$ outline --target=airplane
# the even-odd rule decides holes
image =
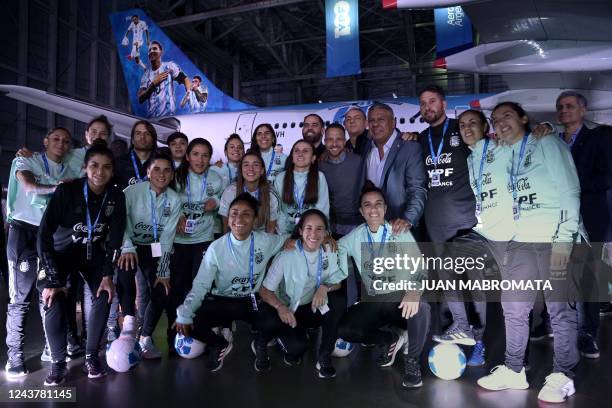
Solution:
[[[490,111],[498,102],[513,101],[520,103],[529,113],[542,114],[554,112],[556,99],[560,92],[569,89],[582,93],[589,101],[587,120],[592,122],[612,124],[612,35],[612,2],[605,0],[575,1],[519,0],[382,0],[383,8],[391,9],[396,8],[415,9],[460,6],[477,30],[480,44],[466,50],[438,58],[433,67],[460,72],[501,75],[511,90],[472,101],[470,107]]]
[[[239,133],[248,148],[254,129],[261,123],[270,123],[275,130],[278,142],[288,152],[294,142],[302,138],[301,128],[303,119],[307,114],[314,113],[320,115],[326,124],[343,121],[345,112],[352,106],[359,106],[364,112],[375,102],[383,102],[391,105],[397,119],[397,127],[402,131],[417,132],[427,127],[420,117],[418,97],[324,103],[261,108],[238,101],[223,93],[204,75],[142,10],[133,9],[111,14],[111,23],[129,94],[133,114],[32,88],[14,85],[0,85],[0,92],[6,96],[86,123],[99,114],[105,114],[114,126],[114,135],[128,139],[133,123],[140,119],[148,119],[158,131],[158,140],[163,144],[168,136],[177,130],[186,134],[190,140],[197,137],[207,138],[213,145],[213,160],[222,159],[225,140],[232,133]],[[141,103],[138,93],[145,71],[135,60],[137,55],[140,61],[148,61],[147,48],[151,51],[151,43],[146,48],[142,42],[143,32],[137,33],[127,27],[144,22],[151,41],[158,41],[162,49],[160,60],[174,63],[186,76],[189,84],[198,77],[200,95],[207,94],[199,106],[186,91],[186,83],[176,84],[169,80],[167,86],[174,88],[174,110],[163,116],[148,115],[147,103]],[[447,96],[447,115],[454,118],[462,111],[468,109],[470,102],[481,97],[489,97],[493,94],[469,94],[458,96]],[[168,65],[166,69],[176,69]],[[130,38],[132,45],[130,53]]]

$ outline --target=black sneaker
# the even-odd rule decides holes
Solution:
[[[103,377],[107,375],[107,373],[102,364],[98,356],[91,355],[85,359],[84,369],[88,374],[88,378],[92,379],[99,378]]]
[[[221,369],[223,364],[223,360],[232,349],[232,344],[228,342],[223,338],[222,339],[219,345],[208,347],[207,348],[209,352],[208,360],[206,364],[207,369],[212,372],[215,372]]]
[[[601,303],[599,313],[601,317],[605,317],[612,316],[612,304],[611,302]]]
[[[270,360],[267,351],[267,344],[259,345],[256,339],[251,342],[251,349],[255,356],[254,368],[258,372],[268,372],[271,368]]]
[[[406,333],[402,332],[401,334],[395,334],[395,339],[392,343],[388,344],[381,345],[377,345],[377,354],[378,356],[376,362],[379,367],[388,367],[394,364],[396,355],[402,348],[402,347],[406,342]]]
[[[19,359],[14,360],[16,361],[8,361],[5,367],[6,377],[9,379],[14,379],[26,376],[29,373],[23,361]]]
[[[596,342],[591,335],[587,334],[579,336],[578,343],[578,348],[580,353],[583,357],[592,359],[596,359],[600,357],[600,352]]]
[[[81,355],[84,354],[85,350],[78,338],[74,337],[69,337],[66,352],[69,357],[73,358]]]
[[[300,365],[302,360],[300,356],[295,356],[284,353],[283,356],[283,360],[286,365],[290,367],[292,367]]]
[[[546,339],[550,337],[552,337],[552,333],[545,323],[542,323],[531,331],[529,339],[531,341],[538,341]]]
[[[423,386],[420,365],[416,358],[410,358],[405,355],[404,358],[404,376],[402,384],[404,388],[417,388]]]
[[[316,365],[316,369],[318,370],[318,377],[324,379],[328,379],[336,377],[336,371],[332,363],[331,356],[326,355],[324,356],[320,356],[318,361]]]
[[[44,383],[45,386],[58,386],[65,382],[65,378],[67,373],[67,362],[59,362],[57,363],[52,363],[50,371],[45,380]]]

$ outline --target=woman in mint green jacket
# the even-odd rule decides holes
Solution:
[[[307,328],[322,327],[322,338],[316,367],[320,378],[333,378],[336,374],[331,359],[337,337],[338,323],[346,308],[346,297],[344,291],[340,290],[340,282],[346,278],[346,274],[339,268],[337,254],[324,245],[324,241],[330,232],[328,221],[325,215],[317,209],[310,209],[303,213],[292,237],[298,240],[294,249],[282,251],[275,259],[267,274],[260,291],[260,295],[264,303],[258,322],[259,334],[253,346],[256,356],[255,367],[257,371],[264,371],[270,368],[267,352],[267,342],[277,336],[284,351],[284,361],[288,366],[298,365],[308,345]]]

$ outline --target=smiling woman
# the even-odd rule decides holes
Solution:
[[[324,174],[319,172],[315,158],[313,145],[304,140],[299,140],[293,146],[286,165],[286,170],[278,175],[274,182],[274,187],[277,193],[281,198],[281,204],[279,216],[279,228],[282,233],[290,233],[299,221],[302,213],[311,208],[320,209],[327,217],[329,213],[329,195],[327,183]]]

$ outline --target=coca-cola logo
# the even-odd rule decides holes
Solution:
[[[73,231],[75,232],[88,233],[88,229],[87,225],[79,222],[73,226]],[[94,233],[100,233],[104,230],[105,224],[100,223],[102,224],[97,224],[94,230]]]
[[[138,222],[134,227],[136,230],[153,231],[153,226],[142,222]],[[158,224],[158,232],[162,232],[164,230],[164,226]]]
[[[524,177],[517,180],[516,185],[516,191],[522,191],[530,189],[530,184],[528,181],[528,177]],[[508,184],[508,191],[512,193],[512,184]]]
[[[437,159],[437,165],[444,164],[451,164],[452,160],[451,158],[452,154],[453,153],[442,153]],[[432,158],[431,155],[428,155],[426,159],[426,165],[431,166],[435,165]]]

